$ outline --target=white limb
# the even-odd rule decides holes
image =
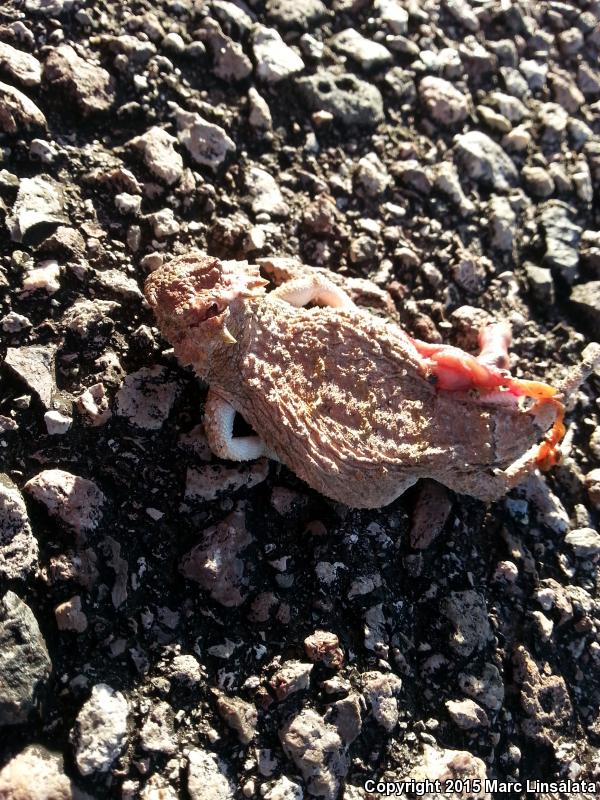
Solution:
[[[271,292],[267,297],[282,300],[295,307],[301,307],[311,303],[346,310],[353,310],[357,307],[344,290],[323,276],[319,275],[310,275],[293,279],[284,283]]]
[[[579,388],[588,378],[594,371],[600,367],[600,344],[593,342],[586,346],[581,355],[580,363],[570,368],[566,376],[559,386],[559,393],[562,398],[567,400],[571,398]]]
[[[209,390],[205,407],[204,426],[208,443],[213,453],[221,458],[236,461],[253,460],[265,455],[269,455],[265,446],[261,439],[257,436],[233,437],[233,428],[236,411],[233,406],[213,391]]]

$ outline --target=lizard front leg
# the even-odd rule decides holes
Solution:
[[[295,307],[302,307],[312,302],[318,305],[327,306],[344,310],[356,310],[356,306],[344,290],[339,287],[322,275],[317,274],[298,277],[286,282],[278,287],[269,294],[268,298],[282,300]]]
[[[236,461],[253,460],[265,455],[270,455],[265,445],[258,436],[233,437],[233,430],[234,420],[236,412],[232,405],[221,397],[214,390],[209,389],[205,406],[204,427],[208,443],[213,453],[221,458]]]

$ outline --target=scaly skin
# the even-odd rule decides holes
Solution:
[[[209,441],[217,453],[230,459],[263,452],[280,460],[316,490],[352,507],[378,507],[391,502],[421,477],[433,478],[454,490],[485,500],[497,499],[538,466],[549,466],[556,458],[564,427],[562,398],[547,384],[513,378],[505,369],[511,331],[502,323],[482,333],[481,354],[477,358],[453,347],[432,345],[412,339],[396,324],[360,307],[321,271],[298,267],[280,287],[267,294],[257,267],[243,262],[225,262],[192,252],[155,271],[146,281],[146,295],[161,329],[183,364],[191,364],[210,387],[205,424]],[[231,438],[231,409],[240,413],[259,435],[241,443]],[[336,306],[305,308],[300,306],[312,301]],[[534,398],[533,407],[525,409],[519,398]]]

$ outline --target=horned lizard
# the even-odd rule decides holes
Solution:
[[[563,434],[563,400],[600,361],[600,345],[589,345],[579,368],[573,370],[559,391],[544,383],[516,379],[506,370],[510,328],[503,321],[484,329],[480,335],[481,353],[476,357],[451,346],[430,344],[413,339],[394,321],[359,307],[334,277],[307,267],[299,273],[274,276],[282,284],[268,293],[258,266],[242,261],[223,261],[192,251],[155,270],[146,280],[145,292],[161,330],[183,365],[190,365],[210,386],[205,408],[205,429],[212,452],[225,459],[244,460],[266,455],[279,460],[320,493],[352,507],[381,507],[393,501],[420,478],[433,478],[453,490],[487,501],[497,499],[538,466],[550,467],[558,458],[558,445]],[[233,422],[237,411],[254,430],[255,436],[233,437]]]

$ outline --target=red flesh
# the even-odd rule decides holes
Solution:
[[[477,358],[455,347],[428,343],[413,339],[412,343],[426,361],[426,365],[436,380],[436,386],[442,391],[476,391],[483,395],[498,391],[509,393],[517,397],[527,397],[536,401],[535,408],[550,403],[555,408],[556,420],[540,445],[536,463],[544,471],[555,465],[561,456],[558,446],[565,433],[564,418],[564,405],[556,396],[558,390],[542,382],[514,378],[505,370],[499,369],[494,363],[508,363],[508,346],[510,342],[510,331],[506,325],[499,324],[484,329],[480,335],[481,353]]]

